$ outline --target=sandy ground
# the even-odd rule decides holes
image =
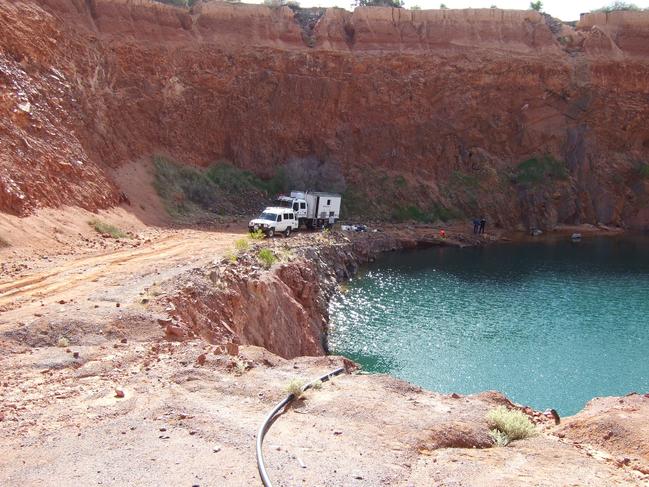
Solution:
[[[266,413],[283,397],[286,384],[294,378],[310,380],[343,364],[340,358],[330,357],[284,360],[255,347],[242,347],[237,357],[217,354],[203,342],[157,343],[141,338],[114,336],[92,346],[71,346],[78,358],[58,347],[41,347],[2,357],[0,367],[11,372],[4,377],[0,391],[3,397],[0,448],[0,482],[4,485],[54,486],[95,485],[161,485],[238,486],[259,485],[254,452],[255,434]],[[290,408],[275,422],[266,439],[264,451],[270,475],[277,486],[423,486],[436,485],[459,486],[509,485],[520,486],[578,486],[643,485],[643,479],[634,471],[594,457],[593,453],[575,448],[570,441],[546,435],[514,443],[506,448],[487,448],[485,413],[506,399],[495,393],[464,397],[429,393],[388,376],[341,375]],[[123,398],[115,397],[117,389],[125,394]]]

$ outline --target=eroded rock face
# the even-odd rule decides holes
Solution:
[[[326,303],[320,299],[321,285],[312,265],[302,261],[291,265],[279,265],[271,272],[261,272],[257,269],[211,269],[207,273],[197,271],[185,278],[186,285],[169,300],[176,307],[171,313],[173,333],[166,332],[169,339],[183,339],[197,336],[215,344],[232,343],[255,344],[286,358],[325,355]]]
[[[546,229],[560,223],[602,223],[641,228],[648,227],[649,182],[641,169],[649,159],[649,104],[649,44],[643,42],[649,25],[645,14],[585,16],[576,30],[557,25],[537,13],[499,10],[417,11],[384,8],[332,9],[326,11],[307,38],[290,9],[208,2],[189,11],[150,2],[114,0],[35,0],[3,2],[0,9],[0,64],[2,127],[9,150],[0,155],[0,211],[25,214],[40,206],[77,205],[92,209],[117,204],[120,190],[105,173],[107,168],[161,152],[187,163],[205,165],[223,158],[266,177],[293,155],[340,161],[348,184],[362,201],[373,202],[387,195],[396,207],[451,207],[469,216],[483,212],[493,223],[506,227],[521,225]],[[546,173],[530,182],[519,176],[518,163],[549,153],[565,169],[557,176]],[[406,184],[393,182],[400,175]]]

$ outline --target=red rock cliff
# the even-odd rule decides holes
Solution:
[[[13,0],[0,4],[0,102],[3,151],[0,155],[0,210],[25,215],[37,207],[75,204],[92,209],[116,204],[119,192],[105,169],[161,151],[185,162],[204,165],[222,158],[266,176],[290,157],[311,155],[340,162],[351,190],[360,199],[372,202],[380,192],[403,206],[457,208],[468,216],[480,213],[505,226],[551,227],[557,223],[611,223],[643,228],[649,227],[649,183],[643,166],[649,162],[649,44],[645,43],[649,22],[644,14],[584,16],[576,30],[552,22],[535,12],[498,10],[424,11],[361,7],[352,13],[337,9],[326,10],[313,28],[301,26],[290,9],[210,2],[185,10],[140,0]],[[520,173],[519,163],[548,154],[562,167],[541,172],[541,180]],[[406,183],[392,184],[399,175]]]

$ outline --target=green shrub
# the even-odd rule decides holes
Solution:
[[[638,11],[643,10],[635,4],[622,1],[615,1],[607,6],[590,11],[594,13],[598,12],[609,13],[616,11]]]
[[[258,258],[260,262],[264,268],[269,269],[277,260],[277,258],[273,252],[273,251],[267,248],[265,248],[260,250],[258,254]]]
[[[265,238],[265,234],[264,233],[261,229],[258,229],[254,231],[249,233],[249,238],[251,238],[253,240],[262,240]]]
[[[508,445],[510,440],[506,434],[497,429],[491,429],[489,434],[493,441],[494,445],[499,447],[503,447]]]
[[[241,253],[245,252],[250,249],[250,244],[248,240],[244,238],[242,238],[235,241],[235,247],[237,251],[237,252]]]
[[[173,214],[186,214],[198,206],[207,209],[213,207],[218,201],[218,188],[204,173],[193,167],[176,164],[160,156],[154,156],[153,161],[156,172],[154,185],[158,193],[165,203],[169,212]]]
[[[642,162],[638,164],[637,169],[638,176],[643,179],[649,179],[649,163],[643,162]]]
[[[475,189],[479,187],[479,180],[477,176],[465,173],[461,171],[454,171],[449,179],[449,184],[454,187],[463,188]]]
[[[534,1],[530,2],[530,9],[540,12],[542,11],[543,5],[542,1],[538,0],[536,1]]]
[[[534,425],[530,420],[528,416],[517,410],[510,410],[503,406],[500,406],[490,411],[487,415],[487,420],[493,428],[506,436],[507,442],[523,439],[536,435],[537,431]],[[500,437],[498,441],[503,441]],[[495,436],[492,433],[492,438]]]
[[[450,221],[450,220],[463,218],[464,216],[462,212],[456,209],[452,208],[448,208],[440,204],[435,203],[433,207],[432,213],[434,220],[438,220],[444,222]]]
[[[246,192],[255,190],[264,189],[264,184],[261,179],[256,176],[251,172],[242,170],[232,165],[226,161],[221,161],[209,167],[204,175],[216,185],[227,192],[234,193]]]
[[[564,163],[555,159],[551,156],[546,156],[538,158],[532,158],[520,163],[517,167],[513,178],[516,183],[523,185],[534,185],[542,183],[547,179],[556,180],[568,179],[568,171]]]
[[[425,212],[418,207],[413,205],[405,207],[399,206],[394,209],[393,214],[393,219],[399,222],[410,221],[415,221],[424,222],[428,223],[432,221],[431,215]]]
[[[117,227],[107,223],[97,220],[92,220],[87,223],[96,231],[100,234],[107,234],[114,238],[124,238],[128,235]]]
[[[293,395],[295,399],[301,399],[304,394],[303,388],[305,384],[304,380],[298,379],[293,379],[286,385],[284,389],[288,394]]]

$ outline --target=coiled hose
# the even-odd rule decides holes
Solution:
[[[295,394],[290,394],[276,405],[267,416],[259,428],[256,440],[256,454],[258,469],[264,487],[273,487],[265,467],[262,448],[264,438],[276,416],[281,410],[295,399]],[[326,382],[332,377],[337,375],[345,371],[345,367],[340,367],[307,384],[302,387],[302,391],[306,391],[318,382]]]

